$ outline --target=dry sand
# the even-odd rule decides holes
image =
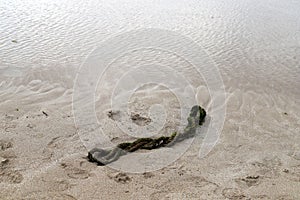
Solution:
[[[35,98],[23,96],[21,92],[8,94],[2,93],[1,113],[0,146],[1,169],[0,176],[0,199],[146,199],[299,199],[300,175],[299,122],[299,101],[276,94],[263,95],[253,91],[236,91],[227,95],[227,116],[220,140],[211,153],[203,159],[198,158],[199,143],[195,143],[179,160],[160,170],[141,174],[124,173],[88,162],[86,158],[87,151],[80,140],[75,125],[69,100],[70,94],[65,96],[65,101],[52,101],[51,97],[56,96],[57,89],[42,92],[40,87],[36,93]],[[107,116],[106,120],[114,121]],[[33,104],[34,98],[38,101]]]

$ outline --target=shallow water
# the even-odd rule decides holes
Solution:
[[[191,38],[204,48],[221,70],[225,83],[229,83],[230,87],[241,88],[253,85],[266,87],[267,86],[277,90],[299,93],[300,77],[299,57],[300,53],[300,18],[299,13],[300,3],[294,0],[282,1],[277,0],[261,1],[198,1],[155,1],[147,2],[133,1],[129,2],[120,0],[108,1],[50,1],[46,0],[40,1],[32,1],[10,0],[0,2],[0,42],[1,46],[0,57],[1,76],[7,78],[23,75],[25,85],[33,80],[41,80],[59,84],[67,88],[71,87],[75,71],[79,68],[87,55],[101,42],[113,35],[122,32],[139,28],[160,28],[175,31]],[[57,77],[56,70],[60,72],[60,77]]]

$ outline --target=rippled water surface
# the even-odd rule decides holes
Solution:
[[[131,30],[147,28],[159,28],[174,31],[190,38],[205,49],[212,60],[219,68],[226,87],[228,91],[237,89],[246,90],[254,90],[263,88],[267,91],[276,91],[280,93],[299,96],[300,78],[300,17],[299,12],[300,2],[295,0],[280,1],[276,0],[259,1],[255,0],[206,1],[202,0],[174,1],[132,1],[114,0],[110,1],[56,0],[51,1],[47,0],[35,1],[8,0],[0,2],[0,66],[1,86],[2,90],[20,87],[31,88],[30,90],[42,92],[58,88],[56,96],[62,96],[65,90],[72,88],[76,72],[88,54],[103,41],[117,34]]]

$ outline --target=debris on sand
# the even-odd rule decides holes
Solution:
[[[48,117],[48,114],[44,111],[42,111],[43,114],[47,117]]]
[[[150,119],[152,118],[141,116],[140,114],[136,113],[131,113],[131,120],[136,124],[140,126],[144,126],[150,124],[152,120]]]

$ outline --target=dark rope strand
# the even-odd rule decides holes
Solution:
[[[142,138],[138,139],[133,142],[127,142],[118,144],[114,149],[108,150],[97,148],[92,149],[88,154],[88,158],[91,162],[95,162],[101,165],[105,165],[118,160],[120,156],[127,154],[128,152],[132,152],[136,151],[140,149],[145,149],[149,150],[167,146],[173,145],[177,142],[179,142],[192,137],[195,135],[197,127],[203,124],[206,115],[206,111],[202,108],[199,105],[193,106],[187,119],[188,123],[184,130],[184,133],[178,134],[175,132],[169,136],[162,136],[158,138]]]

